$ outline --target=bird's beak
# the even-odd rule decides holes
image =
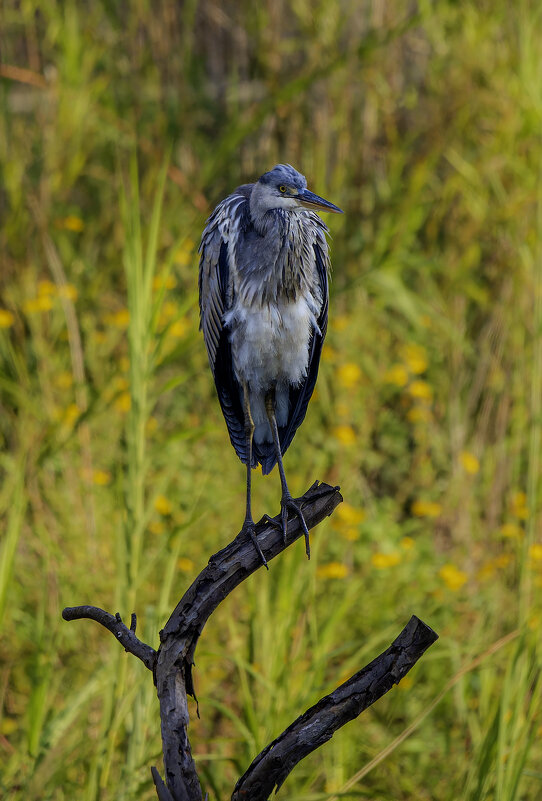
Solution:
[[[339,207],[306,189],[299,191],[299,192],[296,198],[302,206],[309,209],[335,213],[344,213]]]

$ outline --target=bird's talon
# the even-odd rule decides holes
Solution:
[[[250,538],[257,552],[264,567],[269,570],[268,564],[262,551],[256,535],[256,531],[254,523],[246,520],[240,533]]]
[[[282,531],[282,523],[275,518],[271,517],[267,514],[264,514],[260,522],[270,525],[274,528]]]
[[[283,524],[283,532],[284,544],[286,542],[288,515],[288,508],[297,516],[300,521],[304,535],[305,541],[305,548],[308,560],[310,557],[309,531],[303,514],[300,506],[297,501],[290,497],[283,497],[281,503],[281,517]]]

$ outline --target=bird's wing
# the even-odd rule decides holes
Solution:
[[[297,429],[301,424],[305,416],[308,404],[313,392],[317,377],[322,347],[327,330],[329,295],[329,277],[330,265],[327,244],[325,237],[326,227],[320,219],[317,239],[313,245],[317,278],[322,301],[316,322],[318,327],[313,327],[309,344],[309,357],[307,375],[301,384],[297,387],[291,387],[289,395],[289,413],[286,425],[279,427],[279,437],[282,455],[286,451],[292,441]],[[274,448],[267,443],[263,443],[256,452],[257,458],[262,464],[262,471],[265,475],[270,472],[277,461]]]
[[[241,399],[241,388],[234,375],[231,348],[227,331],[224,326],[224,315],[231,307],[234,299],[233,276],[235,256],[235,244],[240,231],[248,225],[248,208],[246,187],[241,187],[219,204],[208,220],[202,235],[200,247],[199,285],[200,323],[220,403],[232,444],[241,461],[246,463],[247,453],[243,409]]]

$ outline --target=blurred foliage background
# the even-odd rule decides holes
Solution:
[[[540,472],[542,381],[542,16],[539,2],[331,0],[73,2],[4,0],[0,33],[0,472],[0,710],[0,791],[8,799],[152,799],[149,764],[161,764],[158,706],[148,672],[94,623],[63,623],[61,608],[89,602],[125,616],[138,612],[140,637],[154,645],[171,609],[210,555],[239,531],[243,512],[243,469],[229,444],[197,327],[197,244],[206,216],[223,196],[283,160],[305,173],[311,188],[344,208],[345,216],[330,218],[334,271],[328,336],[315,397],[285,461],[292,489],[301,495],[315,478],[340,484],[346,501],[312,536],[313,559],[307,564],[300,543],[230,596],[209,622],[198,646],[196,680],[202,719],[192,718],[190,733],[202,779],[211,798],[227,798],[254,755],[301,712],[385,648],[414,612],[435,628],[441,638],[401,685],[297,768],[280,791],[280,799],[536,799],[542,794],[541,629],[542,552]],[[254,481],[255,515],[278,512],[279,484],[277,475]]]

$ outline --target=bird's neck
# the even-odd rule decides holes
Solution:
[[[285,212],[278,209],[274,209],[262,210],[251,206],[250,211],[251,220],[255,230],[260,236],[265,237],[271,230],[282,231],[285,222],[284,218]]]

